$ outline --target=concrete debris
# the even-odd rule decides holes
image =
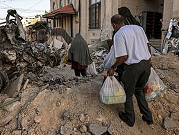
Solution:
[[[101,126],[103,125],[95,124],[91,124],[89,127],[89,131],[96,135],[101,135],[105,133],[106,131],[107,133],[107,127]]]
[[[41,121],[41,116],[36,116],[34,119],[34,120],[36,123],[40,123]]]
[[[24,75],[25,74],[21,74],[18,78],[14,79],[13,81],[9,83],[8,87],[5,89],[3,89],[2,93],[6,94],[10,97],[12,98],[13,97],[17,97],[18,93],[19,94],[21,87]]]
[[[56,135],[54,134],[69,135],[73,134],[76,135],[108,135],[113,134],[115,135],[128,133],[131,134],[141,134],[134,127],[135,131],[129,128],[118,118],[116,110],[116,106],[106,106],[100,103],[98,92],[102,85],[103,75],[106,71],[102,66],[103,61],[106,54],[108,50],[102,51],[102,55],[95,55],[97,51],[93,50],[91,53],[92,58],[95,64],[96,68],[98,72],[98,76],[76,77],[74,75],[74,71],[70,69],[70,65],[61,64],[55,67],[48,66],[44,66],[43,71],[38,75],[34,72],[31,71],[24,74],[24,80],[21,86],[22,98],[22,102],[26,107],[22,106],[23,110],[20,111],[20,118],[18,126],[19,131],[28,134],[32,133],[41,134],[49,134]],[[153,64],[154,67],[159,76],[164,82],[170,88],[177,87],[177,79],[176,74],[178,71],[177,64],[178,58],[174,55],[169,54],[167,55],[162,55],[152,56]],[[173,121],[177,123],[176,120],[177,114],[173,113],[177,111],[177,103],[177,97],[167,92],[167,96],[164,98],[157,98],[155,102],[151,102],[149,105],[152,109],[153,114],[156,122],[158,122],[158,125],[154,125],[159,129],[153,128],[159,132],[166,133],[166,130],[164,130],[160,127],[163,118],[167,116],[167,110],[171,110],[175,108],[171,115]],[[31,100],[30,99],[28,94],[39,93],[31,88],[35,86],[39,87],[45,83],[48,83],[49,85],[46,90],[38,94],[38,98],[34,98],[27,104],[27,99]],[[137,117],[136,122],[137,127],[144,133],[147,129],[144,125],[141,127],[138,121],[142,122],[142,120]],[[12,125],[14,117],[12,117],[8,119]],[[6,120],[2,125],[9,125]],[[175,101],[173,102],[170,101],[171,97]],[[169,127],[166,121],[165,127]],[[173,103],[172,107],[169,103]],[[3,130],[7,132],[6,128]],[[167,132],[173,132],[168,130],[167,130]],[[160,109],[159,106],[158,101],[160,104]],[[152,132],[154,135],[154,131],[151,131]],[[171,80],[175,79],[176,81]],[[22,87],[26,87],[25,89]]]
[[[17,115],[19,111],[20,107],[20,102],[17,101],[13,103],[6,106],[4,106],[4,111],[1,111],[0,114],[0,120],[1,118],[0,123],[0,127],[3,126],[4,126],[13,119],[16,118]],[[4,103],[5,105],[5,103],[10,101],[11,100],[13,99],[7,98]]]
[[[0,71],[0,92],[4,89],[6,89],[9,84],[9,79],[7,75],[4,71]]]
[[[24,84],[22,90],[26,89],[27,85],[28,85],[29,79],[27,79]]]
[[[15,109],[20,107],[20,102],[18,101],[13,102],[12,104],[5,106],[4,107],[5,110],[9,112],[11,112],[15,110]],[[13,98],[7,98],[4,102],[3,104],[7,104],[5,103],[9,102],[13,100]]]
[[[60,131],[61,135],[70,135],[74,132],[72,128],[70,128],[72,127],[67,124],[65,124],[65,125],[61,127]]]
[[[97,40],[93,43],[89,45],[89,50],[96,50],[97,51],[103,48],[107,50],[109,49],[109,47],[107,41],[108,40],[101,41],[99,40],[101,39]]]
[[[165,129],[167,129],[178,128],[178,126],[172,118],[166,117],[165,116],[163,125]]]
[[[60,69],[55,70],[51,68],[47,68],[49,69],[45,69],[44,72],[39,75],[39,79],[46,83],[48,82],[51,86],[52,85],[59,83],[57,84],[62,84],[65,80],[64,76],[62,75],[60,71],[58,71],[60,72],[56,71]]]
[[[80,114],[79,119],[82,123],[83,122],[85,121],[85,117],[84,114]]]
[[[20,97],[16,97],[18,98],[8,98],[4,100],[6,101],[0,104],[0,108],[2,108],[3,110],[10,111],[14,109],[9,109],[9,104],[11,104],[10,108],[14,108],[11,106],[13,106],[12,102],[13,103],[20,100]]]
[[[97,51],[95,54],[95,56],[100,56],[98,57],[102,56],[104,50],[100,50],[102,51]]]
[[[61,48],[59,49],[55,49],[54,51],[53,47],[50,48],[48,44],[35,41],[33,42],[29,42],[25,40],[25,33],[23,28],[22,25],[20,17],[17,13],[16,10],[8,10],[7,20],[6,21],[5,25],[1,26],[0,27],[0,39],[2,39],[0,42],[0,62],[2,70],[6,74],[7,74],[9,80],[10,80],[16,75],[18,75],[23,74],[27,72],[33,72],[38,75],[38,74],[42,72],[44,67],[48,65],[52,67],[59,65],[61,60],[61,57],[59,56]],[[10,20],[9,16],[15,17],[15,21]],[[3,88],[7,85],[5,84],[4,83],[5,86],[1,86],[0,90],[5,89]],[[2,85],[2,78],[0,75],[0,81]]]
[[[179,33],[178,35],[179,31],[179,25],[178,25],[179,23],[177,19],[173,18],[171,18],[168,29],[166,36],[164,40],[166,42],[162,43],[164,44],[163,47],[162,53],[165,54],[170,53],[168,52],[173,52],[175,54],[179,56]]]
[[[143,123],[140,116],[136,116],[136,125],[132,128],[128,128],[128,126],[117,117],[118,111],[123,109],[122,105],[114,105],[107,106],[102,104],[98,94],[102,84],[104,70],[96,76],[78,77],[74,77],[74,72],[69,65],[61,64],[55,67],[45,66],[42,73],[37,76],[35,73],[31,72],[24,74],[24,80],[30,79],[26,85],[26,89],[22,89],[26,81],[23,81],[23,85],[21,85],[22,91],[20,103],[21,103],[20,113],[17,113],[16,118],[18,115],[18,128],[23,134],[49,134],[54,135],[58,134],[63,135],[106,135],[131,134],[139,135],[145,133],[156,134],[156,132],[164,134],[170,132],[171,134],[174,132],[172,127],[176,125],[170,126],[166,120],[165,127],[172,130],[169,131],[161,127],[162,119],[168,115],[169,109],[174,122],[177,123],[177,113],[178,108],[176,92],[170,93],[172,90],[168,91],[171,85],[167,85],[167,95],[163,98],[156,98],[155,102],[150,102],[149,105],[154,116],[155,125],[153,129],[149,131],[148,125]],[[170,69],[170,66],[174,67],[177,66],[178,57],[169,54],[164,56],[162,55],[153,56],[153,65],[159,76],[166,83],[172,84],[176,82],[171,79],[175,79],[177,84],[177,79],[176,73],[178,72],[178,68],[174,68]],[[10,126],[17,122],[17,119],[11,116],[8,120],[3,122],[1,127],[2,133],[9,132]],[[94,52],[92,55],[94,61],[97,69],[99,67],[103,61],[103,56],[95,56]],[[45,91],[38,92],[38,88],[45,83],[49,84]],[[166,61],[167,63],[168,69],[162,69]],[[59,83],[57,80],[61,78],[65,79]],[[135,114],[141,114],[138,110]],[[171,58],[175,62],[170,62]],[[13,129],[17,129],[15,125]],[[4,97],[1,101],[5,100]],[[30,98],[35,97],[37,98]]]
[[[33,101],[40,92],[46,89],[49,85],[48,84],[44,86],[43,85],[40,89],[39,87],[39,90],[30,97],[24,104],[20,109],[18,116],[18,126],[17,124],[18,129],[21,129],[22,127],[21,123],[22,119],[22,113],[23,111],[28,105],[29,104]]]
[[[62,118],[64,120],[69,120],[71,115],[69,110],[67,111],[66,111],[63,113]]]
[[[85,125],[81,125],[79,129],[81,133],[83,133],[87,132],[87,127]]]

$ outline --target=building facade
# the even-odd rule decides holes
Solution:
[[[169,22],[172,17],[179,18],[179,10],[178,8],[179,4],[179,0],[120,0],[50,0],[51,12],[43,16],[48,21],[51,28],[54,29],[63,29],[66,33],[68,35],[73,38],[76,33],[80,33],[84,38],[87,42],[89,44],[97,40],[104,40],[112,37],[112,31],[113,31],[110,20],[111,16],[118,13],[118,8],[124,6],[129,8],[133,16],[139,21],[141,25],[145,30],[149,38],[154,39],[163,39],[168,28]],[[56,32],[58,38],[57,30]]]

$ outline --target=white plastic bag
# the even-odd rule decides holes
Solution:
[[[153,68],[151,66],[151,72],[147,83],[145,87],[144,88],[145,96],[147,101],[151,101],[155,99],[155,98],[159,96],[159,97],[163,97],[165,93],[165,90],[166,86],[165,85],[159,77]]]
[[[97,75],[96,67],[94,62],[93,62],[89,65],[88,65],[87,69],[87,73],[91,75]]]
[[[114,76],[107,76],[107,78],[105,80],[99,93],[100,94],[100,98],[102,102],[102,103],[106,104],[110,104],[125,103],[126,101],[126,96],[125,92],[123,88],[118,81]]]
[[[103,62],[104,67],[105,69],[109,69],[116,61],[114,49],[114,46],[112,45],[110,50],[108,54],[106,56]]]

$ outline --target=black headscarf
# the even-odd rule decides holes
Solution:
[[[140,25],[140,24],[133,16],[130,11],[127,7],[121,7],[119,8],[118,9],[118,13],[124,17],[124,21],[125,25],[133,24],[141,26]]]
[[[131,24],[141,26],[139,22],[134,18],[130,11],[127,7],[122,7],[118,8],[118,14],[122,15],[124,18],[124,24],[126,25],[130,25]],[[116,32],[114,31],[113,30],[112,40],[113,42],[113,38]]]
[[[75,36],[74,40],[72,41],[71,46],[68,52],[68,60],[77,62],[81,65],[88,65],[92,63],[93,62],[90,55],[89,49],[87,43],[82,36],[81,36],[78,32]]]

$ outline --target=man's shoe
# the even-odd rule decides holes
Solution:
[[[121,111],[120,113],[119,111],[119,116],[125,123],[131,127],[135,126],[133,125],[135,124],[128,120],[128,119],[125,115],[125,113]]]
[[[142,116],[142,120],[144,121],[149,125],[153,124],[153,121],[145,120],[147,119]]]

